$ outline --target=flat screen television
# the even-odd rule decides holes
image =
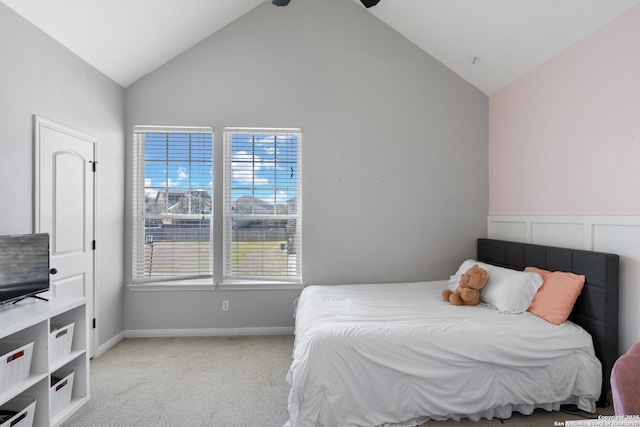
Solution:
[[[16,303],[23,299],[33,296],[42,299],[36,295],[50,289],[49,265],[50,261],[49,244],[49,233],[36,233],[34,234],[10,235],[0,236],[0,308],[10,303]]]

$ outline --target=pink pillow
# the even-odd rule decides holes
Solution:
[[[558,325],[567,320],[579,295],[584,285],[585,276],[572,273],[556,271],[552,272],[532,267],[527,267],[524,272],[532,272],[540,274],[543,279],[543,283],[534,297],[532,302],[527,311],[535,315],[544,319],[553,324]]]

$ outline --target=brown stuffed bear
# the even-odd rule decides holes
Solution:
[[[442,291],[442,296],[444,300],[449,302],[454,305],[475,305],[479,303],[480,291],[486,284],[488,280],[488,276],[487,271],[481,268],[476,264],[460,276],[459,285],[455,292],[453,292],[448,289]]]

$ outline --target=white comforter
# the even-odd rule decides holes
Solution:
[[[295,342],[292,364],[286,378],[291,387],[288,406],[290,418],[285,427],[316,426],[336,427],[393,425],[415,426],[429,419],[444,419],[509,417],[513,410],[527,414],[539,407],[556,411],[561,403],[574,403],[584,410],[594,413],[601,386],[601,364],[595,356],[590,335],[571,322],[555,326],[531,314],[502,314],[486,306],[452,306],[440,298],[447,281],[364,285],[310,286],[302,292],[296,312]]]

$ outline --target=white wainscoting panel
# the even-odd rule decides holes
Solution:
[[[489,237],[495,239],[511,241],[526,242],[530,240],[530,226],[528,222],[524,221],[518,221],[514,220],[512,221],[507,220],[503,221],[497,221],[489,222]]]
[[[585,230],[583,224],[569,223],[543,222],[531,222],[531,241],[539,244],[551,246],[558,246],[581,250],[584,246]]]
[[[620,342],[619,353],[624,353],[634,344],[640,341],[640,272],[640,217],[636,216],[488,216],[488,237],[495,239],[613,253],[620,255],[620,312],[619,316]]]

